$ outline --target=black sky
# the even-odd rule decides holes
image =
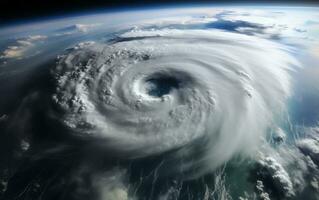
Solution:
[[[122,1],[116,0],[111,1],[103,0],[0,0],[0,23],[9,23],[18,20],[26,20],[31,19],[37,17],[48,17],[54,15],[59,15],[68,14],[76,12],[92,11],[95,9],[107,9],[109,8],[114,9],[126,7],[134,7],[164,5],[177,5],[197,3],[207,3],[224,4],[228,3],[232,4],[247,3],[260,3],[265,4],[270,3],[283,4],[287,3],[292,4],[304,4],[302,3],[311,4],[316,4],[319,0],[312,0],[296,1],[298,0],[280,1],[269,0],[267,1],[263,0],[255,1],[246,1],[234,0],[230,1],[220,0],[202,0],[200,1],[188,0],[121,0]]]

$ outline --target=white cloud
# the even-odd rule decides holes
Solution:
[[[301,140],[297,142],[297,144],[300,150],[306,155],[310,156],[310,157],[314,162],[319,163],[319,137],[316,137],[314,136],[310,138],[306,138]]]
[[[279,162],[272,157],[268,156],[263,158],[259,161],[259,163],[265,171],[269,174],[269,178],[273,181],[276,188],[280,191],[286,196],[289,197],[294,196],[294,190],[292,182],[287,172]]]
[[[171,25],[188,25],[201,24],[210,23],[218,20],[216,18],[211,16],[205,15],[206,16],[197,17],[189,16],[185,16],[181,17],[181,16],[176,17],[172,17],[162,18],[160,20],[156,19],[152,19],[143,21],[140,25],[140,26],[144,27],[157,25],[155,26],[159,27],[163,27]]]
[[[289,12],[285,9],[278,9],[278,12],[271,12],[271,13],[267,10],[253,10],[247,13],[247,9],[236,9],[235,11],[224,15],[222,19],[226,20],[235,21],[242,21],[255,24],[261,24],[266,28],[263,30],[263,34],[255,34],[261,37],[271,38],[274,36],[283,36],[288,39],[291,38],[291,42],[296,42],[296,38],[304,38],[300,42],[305,44],[305,36],[310,37],[307,39],[312,39],[317,41],[318,35],[318,25],[316,21],[312,21],[308,19],[316,19],[317,17],[316,12],[305,11],[295,10],[289,10]],[[294,16],[292,21],[291,16]]]
[[[56,31],[58,32],[54,35],[56,36],[58,36],[71,35],[77,33],[86,33],[101,25],[102,24],[95,23],[93,24],[75,24],[67,26]]]
[[[27,51],[31,49],[35,44],[36,42],[45,40],[47,37],[48,36],[40,35],[32,35],[30,36],[16,40],[14,45],[11,45],[6,48],[1,54],[0,58],[5,59],[15,59],[13,58],[19,59],[23,58],[25,56]]]
[[[95,27],[99,25],[97,24],[75,24],[76,31],[77,30],[80,32],[86,32]]]

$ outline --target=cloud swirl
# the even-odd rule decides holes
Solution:
[[[190,166],[205,163],[204,169],[213,170],[237,154],[248,154],[256,150],[265,137],[266,129],[270,126],[277,111],[284,108],[284,102],[290,94],[290,78],[289,74],[298,63],[290,54],[291,49],[283,45],[260,38],[215,30],[186,30],[163,29],[161,30],[136,30],[125,33],[106,43],[89,42],[80,44],[60,57],[56,66],[52,73],[56,82],[56,90],[52,97],[55,107],[55,117],[77,137],[102,141],[106,148],[123,153],[130,158],[145,157],[176,150],[176,157],[187,153],[187,148],[193,145],[194,141],[204,141],[199,148],[205,153],[195,162],[189,162]]]

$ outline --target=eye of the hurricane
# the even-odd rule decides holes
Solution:
[[[180,85],[180,81],[177,78],[169,76],[158,76],[149,78],[145,81],[146,86],[145,88],[147,94],[154,97],[161,97],[165,95],[170,93],[173,89],[178,89]]]

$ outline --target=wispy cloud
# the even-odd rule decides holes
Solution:
[[[1,54],[0,58],[3,59],[20,59],[24,57],[26,52],[31,48],[34,47],[37,42],[47,39],[47,36],[41,35],[32,35],[27,37],[21,38],[16,40],[13,45],[8,46]]]
[[[71,35],[71,34],[80,33],[86,33],[91,30],[95,28],[101,24],[74,24],[65,27],[58,30],[57,31],[56,36]]]

